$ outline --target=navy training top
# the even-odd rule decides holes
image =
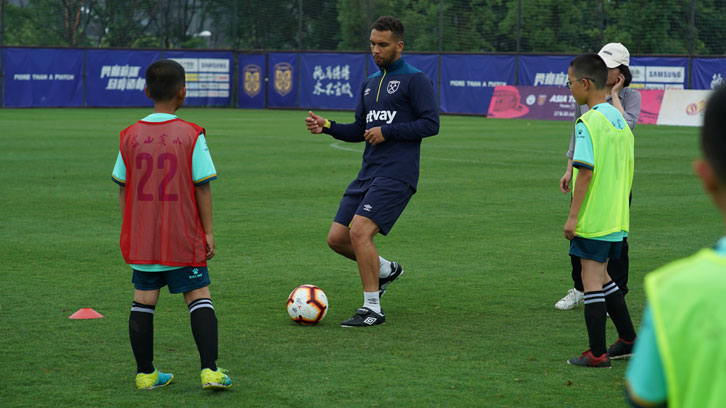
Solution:
[[[361,171],[357,175],[357,180],[366,180],[376,177],[390,177],[403,181],[416,190],[419,174],[420,146],[422,138],[435,135],[439,132],[438,108],[431,80],[424,73],[408,64],[401,57],[397,61],[373,74],[367,78],[363,85],[355,114],[355,123],[339,124],[331,121],[331,128],[323,128],[323,132],[331,135],[336,139],[348,142],[364,142],[364,131],[380,125],[384,141],[375,146],[367,143],[363,154]]]

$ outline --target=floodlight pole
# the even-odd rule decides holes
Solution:
[[[693,56],[695,49],[695,0],[691,0],[690,5],[690,13],[689,36],[689,53],[691,57]]]
[[[518,0],[517,5],[517,21],[516,42],[516,52],[518,53],[520,52],[521,30],[521,17],[522,11],[521,4],[521,0]]]
[[[298,50],[302,50],[302,42],[303,20],[303,0],[299,0],[298,7],[299,5],[298,16],[298,25],[297,42]]]
[[[5,25],[4,21],[5,13],[5,0],[1,0],[0,15],[0,47],[4,47],[5,31]]]
[[[689,62],[687,84],[688,89],[691,89],[692,85],[693,71],[693,58],[695,50],[695,0],[691,0],[690,5],[690,13],[689,36]]]
[[[518,0],[517,9],[517,19],[516,40],[516,44],[515,67],[515,76],[514,85],[519,85],[519,66],[520,48],[521,26],[521,0]]]
[[[366,11],[366,15],[367,23],[366,25],[364,39],[363,37],[364,44],[369,44],[370,27],[373,21],[372,20],[371,0],[367,0]],[[367,46],[366,49],[368,48]]]
[[[439,5],[439,20],[438,24],[439,30],[438,29],[439,39],[438,49],[439,53],[443,52],[443,0],[440,0]]]
[[[5,0],[0,0],[1,5],[0,8],[0,107],[4,107],[4,70],[5,68],[4,57],[5,25],[4,19],[5,15]]]
[[[604,0],[601,0],[601,5],[600,9],[601,13],[600,18],[600,42],[599,47],[602,47],[604,44],[604,23],[605,13]]]

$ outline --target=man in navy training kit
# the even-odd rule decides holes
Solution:
[[[419,173],[420,146],[422,138],[438,134],[439,127],[438,108],[431,80],[422,72],[406,63],[401,57],[404,27],[399,19],[389,16],[382,16],[371,25],[370,44],[371,52],[379,71],[368,77],[362,86],[353,124],[339,124],[309,112],[305,120],[308,130],[314,134],[325,133],[345,142],[366,142],[361,169],[357,177],[348,187],[341,201],[327,238],[328,245],[336,252],[357,262],[364,292],[364,303],[351,318],[341,323],[342,327],[361,327],[384,324],[385,316],[380,305],[380,298],[385,292],[388,285],[403,274],[403,268],[396,262],[390,262],[379,256],[373,240],[377,233],[387,235],[416,191]]]

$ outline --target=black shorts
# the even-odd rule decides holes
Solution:
[[[580,257],[580,258],[589,259],[604,263],[609,259],[619,259],[623,244],[622,240],[615,242],[584,238],[575,236],[572,240],[570,246],[569,254]]]
[[[334,221],[349,227],[354,215],[359,215],[371,219],[379,227],[381,234],[386,235],[392,228],[415,192],[413,188],[406,183],[396,179],[385,177],[378,177],[368,180],[354,180],[348,187],[341,201]]]
[[[184,267],[179,269],[157,272],[147,272],[139,271],[134,269],[132,279],[135,289],[140,290],[156,290],[168,285],[170,293],[184,293],[211,285],[207,267]]]

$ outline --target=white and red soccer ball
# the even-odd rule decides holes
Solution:
[[[328,309],[328,300],[326,295],[321,289],[314,285],[306,284],[295,288],[290,294],[287,301],[287,311],[292,320],[301,325],[315,325],[321,321],[327,313]]]

